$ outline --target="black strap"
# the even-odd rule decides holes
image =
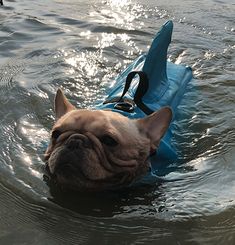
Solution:
[[[139,83],[136,91],[134,97],[134,101],[137,106],[146,114],[149,115],[153,113],[154,111],[147,107],[142,101],[142,99],[145,94],[148,90],[149,85],[148,78],[145,72],[141,71],[133,71],[129,73],[126,79],[126,83],[122,94],[120,98],[119,97],[119,102],[121,102],[124,96],[128,90],[134,77],[137,75],[139,75]]]

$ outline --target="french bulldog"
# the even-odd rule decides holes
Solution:
[[[172,118],[172,110],[168,107],[164,107],[148,116],[138,119],[130,119],[117,112],[109,110],[98,110],[76,109],[68,100],[59,88],[55,97],[55,114],[56,120],[51,132],[51,136],[50,143],[45,153],[45,159],[51,179],[59,186],[73,190],[80,191],[101,191],[115,189],[128,186],[142,177],[147,174],[150,164],[150,153],[157,148],[161,140],[168,128]]]

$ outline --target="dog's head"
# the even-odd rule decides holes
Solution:
[[[143,119],[133,120],[127,118],[116,112],[105,110],[78,110],[67,100],[61,90],[58,89],[55,100],[55,105],[56,121],[51,132],[51,140],[45,154],[45,157],[51,177],[55,180],[57,184],[70,189],[79,190],[102,190],[113,189],[126,186],[138,179],[147,173],[149,166],[149,155],[152,150],[158,147],[161,139],[169,126],[172,116],[171,108],[166,107],[150,115]]]

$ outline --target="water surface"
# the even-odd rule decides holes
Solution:
[[[74,0],[14,1],[6,0],[4,6],[0,8],[0,194],[0,244],[158,244],[235,244],[235,130],[235,94],[234,65],[235,31],[234,21],[235,5],[232,0],[179,1],[159,0],[124,0],[88,1]],[[169,50],[169,58],[172,62],[190,65],[193,69],[195,78],[190,84],[179,108],[179,117],[174,124],[174,142],[179,148],[179,161],[169,168],[162,181],[152,186],[145,186],[123,191],[95,195],[69,193],[64,197],[54,189],[50,189],[43,177],[43,154],[54,119],[53,108],[53,99],[57,88],[61,87],[72,102],[79,108],[87,108],[103,100],[106,91],[112,84],[112,79],[139,55],[147,51],[152,39],[163,23],[170,19],[174,21],[173,40]]]

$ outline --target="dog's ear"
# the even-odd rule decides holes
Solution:
[[[137,126],[139,127],[140,131],[144,133],[150,140],[151,144],[151,148],[156,148],[159,144],[161,139],[164,135],[168,128],[172,119],[172,110],[168,107],[164,107],[150,115],[142,119],[138,119],[137,122]]]
[[[56,116],[56,120],[57,120],[61,117],[68,112],[72,110],[75,110],[75,108],[67,99],[63,93],[61,89],[58,89],[55,97],[54,104],[54,108]]]

